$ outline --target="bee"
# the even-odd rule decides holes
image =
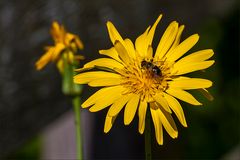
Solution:
[[[141,63],[141,66],[142,68],[147,70],[147,72],[148,70],[150,74],[154,77],[161,77],[162,76],[162,72],[160,68],[158,66],[154,65],[152,61],[148,62],[145,60],[144,59]]]

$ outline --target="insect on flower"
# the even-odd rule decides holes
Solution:
[[[151,62],[146,62],[148,61],[144,60],[141,62],[141,67],[149,72],[151,76],[152,75],[154,77],[158,77],[159,79],[162,75],[161,69],[156,65],[153,64],[151,60]]]
[[[155,134],[158,144],[163,144],[163,127],[172,138],[178,138],[178,132],[177,127],[172,116],[174,112],[182,126],[187,127],[186,121],[182,107],[177,99],[195,105],[202,105],[199,101],[190,94],[187,90],[200,90],[208,99],[212,99],[211,94],[205,89],[213,86],[210,80],[199,78],[191,78],[184,75],[188,73],[205,69],[213,65],[214,60],[208,60],[215,53],[210,49],[201,50],[182,57],[187,52],[196,44],[199,39],[199,35],[195,33],[180,43],[181,35],[185,25],[179,25],[175,20],[168,26],[161,39],[155,51],[153,53],[152,43],[155,30],[162,16],[161,14],[154,24],[146,29],[147,30],[135,40],[135,45],[129,38],[123,39],[115,27],[111,22],[107,22],[107,26],[110,39],[113,45],[110,49],[98,51],[101,55],[105,55],[109,58],[100,58],[85,64],[83,68],[78,69],[79,73],[74,78],[74,82],[80,84],[87,84],[93,87],[103,87],[87,99],[82,105],[83,108],[88,108],[92,112],[97,112],[109,106],[105,121],[104,132],[109,132],[120,111],[124,109],[124,124],[128,125],[132,122],[137,112],[139,120],[138,129],[141,134],[144,132],[145,126],[146,113],[149,108],[155,129]],[[94,68],[98,71],[88,71]]]

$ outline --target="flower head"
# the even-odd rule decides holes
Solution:
[[[60,72],[64,71],[63,70],[63,60],[61,56],[64,55],[67,59],[69,63],[73,63],[74,59],[83,59],[83,56],[78,56],[74,55],[77,51],[79,49],[83,49],[83,44],[78,36],[67,32],[64,27],[63,25],[59,25],[57,22],[53,22],[52,25],[50,32],[52,36],[54,41],[54,44],[55,45],[46,47],[46,53],[36,62],[36,66],[37,70],[40,70],[47,64],[51,61],[57,63],[57,66]]]
[[[177,99],[184,101],[193,105],[201,105],[201,103],[192,96],[187,90],[200,89],[210,99],[212,98],[206,89],[212,86],[212,82],[206,79],[196,78],[190,78],[182,75],[192,72],[205,69],[211,66],[215,60],[207,60],[214,54],[211,49],[207,49],[192,53],[182,58],[183,55],[187,52],[197,43],[199,37],[196,33],[180,43],[180,38],[184,28],[184,25],[180,25],[174,20],[167,28],[162,37],[155,51],[153,52],[152,43],[155,30],[162,16],[161,14],[151,28],[149,26],[144,33],[137,38],[134,45],[130,39],[123,39],[111,22],[107,22],[108,31],[113,47],[107,50],[99,50],[100,54],[108,56],[110,58],[100,58],[92,61],[84,65],[84,67],[78,70],[82,72],[93,68],[98,68],[102,71],[89,71],[77,74],[74,78],[74,83],[87,84],[93,87],[103,87],[86,100],[82,105],[83,109],[89,107],[91,112],[96,112],[110,106],[105,121],[104,132],[108,132],[111,128],[119,112],[124,108],[124,124],[129,125],[138,110],[139,124],[139,133],[144,133],[146,112],[149,107],[151,114],[155,129],[155,133],[158,144],[163,144],[163,127],[172,138],[178,137],[178,131],[175,123],[172,117],[172,112],[176,115],[182,125],[187,128],[187,125],[182,107]]]

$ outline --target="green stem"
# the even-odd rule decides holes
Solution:
[[[74,109],[75,116],[75,120],[76,136],[76,152],[77,160],[82,160],[83,158],[82,146],[81,131],[80,110],[80,97],[78,96],[74,96],[72,101]]]
[[[146,118],[146,123],[145,134],[144,132],[145,136],[145,158],[146,160],[150,160],[152,159],[151,146],[151,122],[150,113],[147,109]]]

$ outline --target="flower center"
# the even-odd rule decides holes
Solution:
[[[166,62],[156,62],[144,60],[140,61],[133,60],[135,61],[131,64],[130,64],[123,69],[120,74],[122,75],[123,80],[122,85],[127,88],[127,90],[125,94],[132,93],[138,94],[140,95],[142,100],[145,99],[149,102],[153,100],[153,96],[158,92],[163,92],[167,87],[167,81],[170,80],[170,75],[169,68]]]

